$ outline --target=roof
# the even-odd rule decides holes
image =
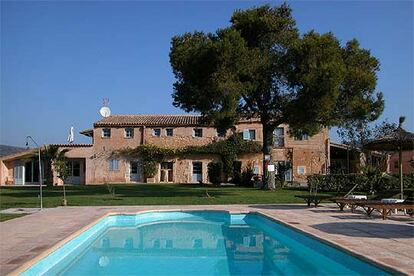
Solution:
[[[351,150],[352,149],[351,146],[344,144],[331,141],[330,142],[330,146],[343,149],[347,150]],[[360,151],[360,150],[358,147],[357,149],[353,148],[356,150]]]
[[[201,116],[197,115],[112,115],[102,119],[95,123],[94,126],[150,126],[182,126],[197,125],[201,125]]]
[[[346,150],[353,151],[362,152],[362,149],[360,148],[356,148],[349,145],[330,141],[330,147]],[[380,152],[375,151],[371,152],[374,155],[380,156],[384,155]]]
[[[28,149],[23,149],[23,150],[19,152],[6,155],[0,157],[1,160],[6,160],[8,161],[17,159],[28,158],[36,154],[38,150],[38,148],[32,148]],[[87,147],[91,147],[94,145],[90,144],[48,144],[50,145],[68,148]]]
[[[389,134],[377,139],[371,141],[364,145],[365,150],[366,149],[380,150],[387,151],[395,151],[400,149],[403,150],[414,150],[414,133],[409,132],[405,130],[400,126]]]
[[[0,157],[1,157],[18,153],[26,150],[25,148],[12,146],[4,145],[0,145]]]
[[[92,144],[50,144],[51,146],[66,147],[91,147],[94,145]]]
[[[84,130],[80,132],[79,133],[86,136],[91,137],[93,137],[93,129],[88,129]]]
[[[38,148],[33,148],[29,149],[25,149],[22,151],[15,153],[3,156],[0,157],[0,160],[5,160],[12,161],[10,160],[20,159],[29,158],[36,154]]]
[[[185,114],[187,115],[112,115],[108,117],[102,119],[98,121],[94,124],[95,127],[110,126],[197,126],[208,125],[202,121],[202,115],[191,115]],[[253,119],[248,120],[244,119],[239,122],[249,122],[258,121]]]

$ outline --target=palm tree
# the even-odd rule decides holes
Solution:
[[[45,172],[44,170],[45,175],[46,185],[48,186],[52,186],[53,184],[53,173],[52,169],[53,163],[59,160],[64,160],[65,158],[65,154],[70,150],[66,149],[59,150],[59,146],[55,145],[46,145],[41,151],[41,158],[44,164]]]

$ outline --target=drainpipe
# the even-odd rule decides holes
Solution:
[[[325,155],[326,153],[325,169],[325,174],[328,174],[328,170],[329,170],[331,165],[330,148],[330,138],[327,138],[326,148],[326,152]]]
[[[142,145],[145,144],[145,126],[142,126],[141,131],[142,129],[141,137],[142,135],[141,143]]]
[[[403,192],[403,173],[402,156],[402,149],[403,148],[399,147],[399,173],[400,185],[401,193],[400,198],[403,199],[404,199]]]

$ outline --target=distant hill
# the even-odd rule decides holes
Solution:
[[[26,148],[12,146],[4,145],[0,145],[0,157],[1,157],[17,153],[21,152],[26,150]]]

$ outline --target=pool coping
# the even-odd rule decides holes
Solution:
[[[379,260],[374,259],[367,256],[363,255],[355,250],[332,240],[326,239],[316,234],[297,227],[288,222],[286,222],[262,211],[231,211],[224,209],[185,209],[179,208],[175,209],[151,209],[139,211],[132,211],[128,212],[122,211],[111,211],[99,217],[68,236],[42,252],[37,256],[29,260],[19,267],[6,275],[19,275],[41,260],[60,248],[64,245],[107,217],[119,215],[135,215],[155,212],[153,213],[166,212],[194,212],[198,211],[209,212],[225,212],[231,214],[258,214],[272,221],[280,224],[296,231],[325,244],[333,247],[361,260],[379,267],[389,273],[400,275],[410,275],[403,270],[399,269]]]

